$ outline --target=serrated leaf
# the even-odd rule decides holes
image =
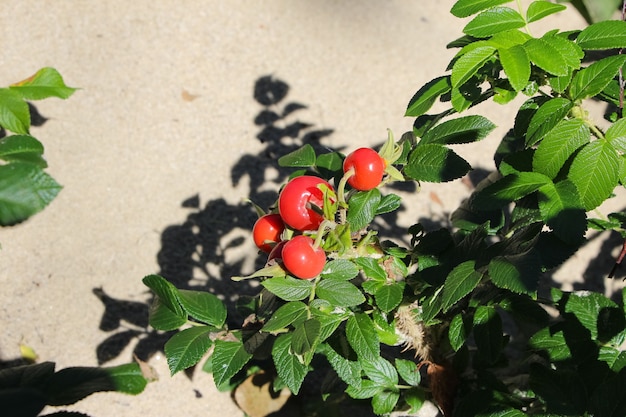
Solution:
[[[187,318],[187,315],[180,304],[178,289],[171,283],[161,276],[155,274],[151,274],[143,278],[142,282],[154,292],[159,297],[160,301],[176,315],[182,318]]]
[[[59,193],[62,187],[38,166],[33,164],[21,162],[15,162],[0,166],[0,225],[5,226],[13,225],[24,220],[45,208]]]
[[[570,68],[566,59],[559,49],[558,49],[546,39],[542,38],[530,38],[523,46],[531,62],[540,68],[551,74],[559,76],[563,76],[568,74]]]
[[[605,138],[613,147],[621,152],[626,153],[626,118],[622,118],[617,121],[610,126],[607,130],[605,134]]]
[[[549,355],[552,362],[561,361],[569,359],[572,355],[562,330],[556,332],[547,327],[540,330],[530,338],[530,344],[534,349],[545,350]]]
[[[499,314],[492,306],[478,306],[475,312],[473,322],[473,332],[478,354],[481,357],[488,363],[494,363],[499,357],[502,351],[504,344],[502,322]]]
[[[227,314],[226,308],[221,300],[213,294],[203,291],[181,290],[178,290],[179,300],[183,308],[190,316],[199,321],[213,326],[219,328],[223,326],[225,322]]]
[[[11,162],[12,161],[17,161],[33,163],[37,165],[41,168],[47,168],[47,163],[42,157],[44,150],[43,145],[35,138],[29,135],[11,135],[0,139],[0,159]]]
[[[320,334],[321,326],[320,322],[315,318],[311,318],[297,325],[292,334],[291,347],[292,352],[297,355],[302,355],[314,349],[318,342]]]
[[[294,323],[297,323],[306,318],[308,310],[307,305],[299,301],[293,301],[287,303],[280,307],[274,312],[269,320],[265,324],[262,329],[262,331],[273,332],[281,330]]]
[[[585,56],[585,52],[580,47],[580,46],[562,34],[552,31],[554,32],[549,32],[542,37],[547,42],[552,46],[559,51],[561,55],[565,60],[570,69],[577,69],[580,67],[582,58]]]
[[[457,59],[452,68],[451,79],[451,83],[452,89],[457,89],[473,77],[495,53],[496,49],[491,46],[483,46],[472,50],[461,56]]]
[[[399,392],[392,390],[385,390],[377,393],[372,397],[372,408],[375,414],[380,415],[385,415],[393,411],[395,408],[400,396]]]
[[[410,153],[408,162],[404,169],[404,173],[409,177],[417,181],[434,182],[446,182],[463,177],[471,168],[470,164],[459,156],[452,150],[444,146],[436,144],[419,145]]]
[[[369,225],[373,220],[376,214],[377,209],[381,200],[381,196],[380,191],[376,188],[371,190],[362,192],[358,192],[351,197],[348,202],[349,208],[348,206],[347,220],[350,225],[351,230],[356,231],[363,229]]]
[[[215,348],[212,355],[212,368],[214,380],[216,386],[221,386],[226,383],[245,366],[252,357],[252,354],[248,353],[241,341],[226,341],[217,339],[215,342]]]
[[[409,102],[404,116],[413,117],[417,117],[426,113],[440,96],[447,93],[451,90],[450,76],[441,76],[430,81],[420,88],[414,95]]]
[[[441,301],[444,314],[459,301],[473,290],[478,285],[483,275],[475,271],[475,261],[471,260],[457,265],[448,275],[444,284],[442,297]]]
[[[164,350],[167,358],[168,366],[172,375],[197,364],[207,352],[213,343],[210,337],[210,332],[215,329],[205,326],[193,327],[180,331],[173,336],[165,343]]]
[[[534,1],[529,5],[526,14],[526,19],[528,23],[534,22],[539,20],[549,15],[565,10],[566,6],[559,4],[552,3],[548,1],[542,0]]]
[[[554,179],[574,152],[582,146],[589,142],[590,138],[590,130],[582,119],[571,119],[569,120],[562,120],[544,136],[533,156],[532,164],[533,170]]]
[[[358,305],[365,301],[365,297],[355,285],[347,281],[333,280],[326,279],[328,280],[321,280],[316,287],[316,295],[320,298],[330,302],[332,305],[340,307],[350,307]]]
[[[381,392],[383,388],[371,380],[366,379],[361,381],[361,383],[359,386],[351,385],[347,387],[346,392],[351,398],[356,399],[364,399],[371,398],[379,392]]]
[[[560,122],[564,119],[573,106],[572,101],[564,98],[557,97],[549,100],[542,104],[533,115],[530,120],[526,134],[526,143],[528,146],[532,146],[544,138],[546,134],[550,131]]]
[[[533,296],[537,292],[539,278],[541,270],[540,262],[537,256],[532,254],[527,254],[523,255],[497,256],[490,261],[488,270],[492,281],[497,287],[509,290],[518,294],[525,294]]]
[[[178,315],[171,310],[167,305],[163,303],[157,295],[151,305],[149,313],[149,323],[154,329],[164,331],[170,331],[175,330],[187,323],[187,317],[185,316]]]
[[[599,351],[598,360],[602,361],[608,364],[612,371],[617,373],[621,371],[626,365],[626,352],[609,346],[601,346]]]
[[[391,388],[398,384],[398,374],[394,366],[388,361],[381,357],[379,357],[374,360],[361,361],[361,365],[365,375],[380,386]]]
[[[542,186],[551,182],[550,178],[542,174],[533,172],[521,172],[509,174],[484,188],[475,194],[472,201],[472,206],[477,209],[486,210],[496,209],[502,207],[510,202],[518,200],[536,191]]]
[[[588,291],[571,293],[565,306],[565,312],[574,314],[583,326],[589,330],[594,340],[598,338],[598,322],[601,311],[605,309],[619,308],[616,303],[599,293]]]
[[[358,275],[359,271],[358,267],[352,262],[346,259],[336,259],[328,262],[325,266],[321,274],[323,279],[348,280],[354,278]]]
[[[412,361],[398,358],[395,358],[395,365],[398,373],[403,380],[408,384],[412,386],[419,386],[421,379],[421,375],[418,368],[416,363]]]
[[[582,242],[587,228],[587,222],[585,210],[582,207],[575,185],[569,181],[565,180],[555,184],[546,184],[539,189],[539,195],[538,202],[541,215],[543,220],[554,232],[557,236],[565,242],[571,244],[578,244]]]
[[[626,55],[615,55],[600,60],[577,72],[572,81],[570,89],[570,94],[574,100],[580,100],[595,96],[602,92],[618,73],[626,61]]]
[[[316,161],[316,156],[315,152],[313,148],[310,144],[305,144],[305,145],[294,151],[288,154],[284,155],[278,159],[278,164],[283,167],[310,167],[315,165]]]
[[[274,361],[278,375],[291,391],[294,395],[298,393],[305,377],[308,371],[308,367],[299,360],[298,356],[293,354],[291,350],[292,338],[292,334],[283,334],[277,338],[272,349],[272,357]]]
[[[401,197],[395,194],[388,194],[383,196],[380,201],[376,210],[376,215],[386,214],[392,212],[396,210],[402,206],[402,201]]]
[[[507,77],[514,90],[518,92],[523,90],[527,85],[529,81],[531,73],[531,67],[529,58],[524,47],[520,45],[515,45],[509,48],[499,49],[498,52],[500,58],[500,62]]]
[[[445,145],[470,143],[482,140],[497,126],[483,116],[475,115],[462,117],[446,121],[430,129],[420,140],[420,145],[431,143]]]
[[[347,320],[346,329],[346,334],[349,344],[357,354],[361,362],[366,361],[375,361],[380,355],[380,347],[378,337],[372,321],[366,313],[356,313]]]
[[[403,296],[404,286],[404,282],[394,282],[396,283],[382,285],[380,288],[376,290],[375,295],[376,304],[383,312],[387,313],[391,311],[397,307],[401,303]]]
[[[373,280],[385,282],[387,277],[385,271],[376,259],[367,257],[362,257],[360,258],[355,258],[354,262],[362,269],[365,276]]]
[[[0,88],[0,126],[8,130],[18,134],[28,134],[30,126],[30,113],[28,105],[18,93],[7,88]]]
[[[313,283],[311,281],[298,279],[288,276],[283,277],[275,277],[262,281],[261,283],[266,289],[285,301],[299,301],[309,296],[313,287]]]
[[[72,95],[77,90],[67,86],[59,72],[55,68],[46,67],[41,69],[36,73],[30,77],[22,81],[15,83],[10,86],[11,90],[16,92],[27,100],[39,100],[51,97],[66,99]]]
[[[605,140],[600,139],[590,143],[582,148],[575,157],[573,161],[568,174],[568,178],[576,185],[584,208],[589,211],[595,208],[610,196],[618,181],[619,158],[614,148]]]
[[[342,380],[351,387],[358,389],[361,385],[361,364],[357,361],[351,361],[345,358],[338,353],[331,347],[328,347],[323,351],[331,366]],[[372,397],[371,396],[365,397],[366,398]]]
[[[583,49],[588,50],[602,50],[622,48],[626,48],[626,22],[619,20],[609,20],[592,24],[580,32],[576,40],[577,44]]]
[[[471,330],[471,326],[468,326],[465,322],[463,317],[461,313],[455,315],[451,321],[448,331],[448,337],[451,346],[454,351],[457,351],[464,345],[468,335]]]
[[[526,23],[524,17],[514,10],[508,7],[494,7],[480,13],[465,26],[463,30],[465,34],[479,38],[485,38],[504,31],[523,27]]]
[[[450,12],[455,16],[461,18],[467,17],[487,9],[506,3],[510,2],[512,0],[458,0],[452,7]]]

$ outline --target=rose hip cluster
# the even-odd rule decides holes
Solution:
[[[282,262],[283,267],[290,275],[302,279],[313,279],[321,273],[326,263],[326,252],[320,247],[325,221],[332,224],[337,208],[338,198],[333,186],[322,178],[309,175],[292,178],[282,189],[279,195],[276,212],[260,216],[253,228],[253,240],[260,250],[269,254],[268,261]],[[377,187],[382,181],[387,165],[386,161],[379,153],[369,148],[359,148],[346,157],[343,164],[344,179],[340,182],[339,187],[344,187],[346,181],[354,190],[367,191]],[[339,198],[343,198],[343,190],[341,190]]]

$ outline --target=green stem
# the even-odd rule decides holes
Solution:
[[[523,10],[521,0],[516,0],[518,10],[521,16],[525,16],[525,14]],[[528,34],[532,36],[530,30],[528,23],[524,17],[525,23],[525,29]]]
[[[355,173],[354,167],[345,172],[338,185],[337,195],[338,201],[340,207],[347,207],[347,203],[345,197],[345,190],[348,179],[353,176]]]

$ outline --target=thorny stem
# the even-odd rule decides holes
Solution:
[[[624,68],[620,67],[619,72],[619,113],[620,118],[624,116],[623,109],[624,111],[624,105],[625,87],[626,87],[624,79],[623,69]],[[626,22],[626,0],[624,0],[622,7],[622,20]],[[623,54],[624,49],[620,47],[619,54]]]

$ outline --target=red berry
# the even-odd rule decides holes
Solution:
[[[302,279],[312,279],[319,275],[322,271],[326,263],[326,253],[322,248],[313,248],[314,240],[307,236],[299,235],[286,242],[282,250],[282,258],[284,266],[292,276]]]
[[[353,168],[354,174],[347,181],[350,186],[355,189],[361,191],[367,191],[377,187],[382,180],[385,171],[386,165],[384,160],[377,152],[370,148],[359,148],[347,156],[343,164],[343,172],[345,173]]]
[[[316,230],[324,219],[323,215],[310,206],[313,205],[321,209],[323,206],[323,192],[318,186],[322,184],[332,190],[332,186],[326,181],[321,178],[313,176],[301,176],[293,179],[286,184],[280,194],[278,202],[278,208],[283,221],[289,226],[294,229],[302,231],[307,230]]]
[[[280,237],[285,227],[285,225],[279,214],[268,214],[259,218],[254,225],[253,230],[253,238],[257,247],[264,252],[268,253],[271,251],[274,244],[280,241]]]

